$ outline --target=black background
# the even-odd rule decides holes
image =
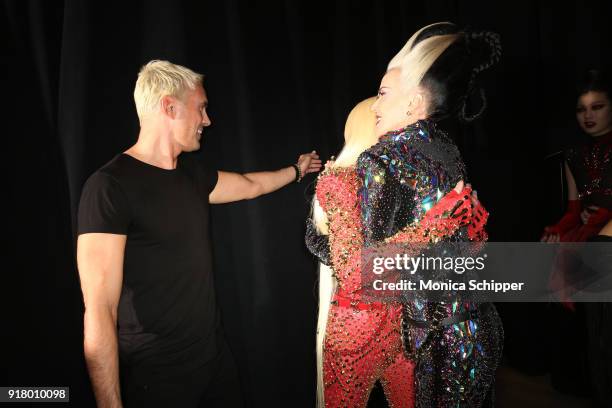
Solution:
[[[345,117],[357,102],[375,94],[386,64],[416,29],[435,21],[448,21],[501,33],[503,45],[503,61],[483,78],[488,93],[489,107],[484,118],[458,132],[457,141],[467,161],[470,178],[491,215],[489,227],[491,241],[537,241],[542,228],[563,211],[557,161],[543,159],[579,137],[574,115],[576,77],[587,68],[609,64],[612,37],[609,11],[605,1],[577,2],[509,1],[226,1],[6,1],[0,5],[2,103],[2,184],[4,211],[1,352],[0,385],[69,386],[74,407],[94,404],[82,355],[82,303],[74,256],[74,212],[83,182],[93,171],[135,142],[139,130],[132,94],[138,69],[150,59],[166,59],[204,73],[213,126],[206,129],[200,157],[220,169],[240,172],[280,168],[294,162],[300,153],[316,149],[325,161],[341,147]],[[314,406],[315,383],[316,265],[303,246],[304,219],[308,216],[313,175],[302,182],[256,200],[213,207],[213,226],[217,287],[227,335],[240,369],[246,399],[252,406],[273,406],[290,401],[293,406]],[[516,309],[501,308],[508,326],[506,353],[511,356],[527,335],[511,328]],[[544,337],[532,353],[537,359],[549,340]]]

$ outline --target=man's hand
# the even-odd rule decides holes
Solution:
[[[312,152],[300,155],[297,162],[297,165],[300,169],[303,176],[310,173],[318,172],[321,168],[321,161],[318,154],[313,150]]]

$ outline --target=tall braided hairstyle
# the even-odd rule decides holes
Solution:
[[[461,29],[451,22],[442,22],[427,26],[416,32],[388,65],[388,69],[400,68],[402,85],[406,89],[419,85],[427,90],[430,96],[430,104],[428,116],[434,119],[441,119],[456,117],[466,122],[470,122],[481,116],[486,108],[487,102],[484,91],[478,84],[479,74],[497,63],[501,56],[500,36],[496,33],[484,31],[473,31],[469,29]],[[473,113],[468,110],[468,101],[474,95],[480,96],[480,108]]]

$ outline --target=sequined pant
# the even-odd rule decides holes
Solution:
[[[431,347],[419,356],[415,370],[416,408],[476,408],[492,406],[495,373],[501,358],[503,346],[503,326],[496,311],[493,306],[490,311],[479,319],[471,320],[445,327],[432,340]],[[413,336],[417,344],[424,339],[424,330],[412,328]]]
[[[326,334],[323,363],[326,407],[366,407],[369,396],[377,380],[380,380],[390,407],[414,407],[414,363],[406,359],[402,349],[400,329],[401,307],[397,306],[390,307],[386,306],[378,310],[357,310],[351,307],[332,305],[329,314]]]

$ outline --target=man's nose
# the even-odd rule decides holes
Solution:
[[[204,113],[203,117],[202,118],[202,122],[203,126],[207,127],[211,125],[211,122],[210,118],[207,113]]]

